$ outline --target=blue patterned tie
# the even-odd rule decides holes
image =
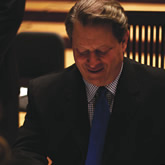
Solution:
[[[90,136],[89,140],[87,157],[86,160],[85,165],[101,165],[103,151],[104,147],[104,143],[108,125],[109,117],[110,119],[110,114],[108,102],[106,97],[106,93],[107,89],[104,87],[100,87],[99,90],[99,95],[96,104],[96,106],[92,123],[92,127],[90,132]]]

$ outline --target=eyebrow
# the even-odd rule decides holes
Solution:
[[[96,50],[103,49],[107,49],[111,48],[111,46],[103,45],[101,45],[101,46],[95,49]],[[88,50],[90,50],[84,47],[80,46],[81,47],[74,48],[77,49],[80,53],[80,49],[84,49],[81,51],[83,52]]]

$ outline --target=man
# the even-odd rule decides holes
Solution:
[[[19,92],[18,79],[16,67],[15,58],[12,53],[11,51],[14,40],[18,29],[21,23],[23,16],[24,12],[25,0],[1,0],[0,3],[0,135],[1,139],[3,136],[11,145],[15,139],[18,126],[18,96]]]
[[[146,164],[161,164],[165,163],[165,139],[164,100],[162,96],[165,91],[165,74],[164,70],[156,69],[138,63],[123,57],[123,54],[126,49],[129,34],[128,29],[128,22],[123,9],[118,2],[110,0],[80,0],[73,6],[68,15],[66,21],[66,29],[72,44],[74,54],[75,64],[62,72],[49,75],[33,80],[29,88],[29,103],[27,109],[27,113],[24,125],[20,130],[20,134],[15,145],[14,150],[16,157],[22,157],[31,159],[31,164],[47,164],[46,156],[50,157],[55,165],[87,165],[89,164],[94,165],[98,164],[97,158],[99,157],[99,165],[129,164],[133,165]],[[95,108],[97,109],[100,98],[106,96],[97,94],[98,87],[106,86],[109,108],[109,114],[104,117],[110,116],[104,135],[96,129],[96,137],[92,135],[95,125]],[[95,150],[100,151],[98,148],[99,141],[93,145],[91,144],[98,138],[104,137],[103,145],[100,152],[96,157]],[[100,131],[105,128],[98,125]]]

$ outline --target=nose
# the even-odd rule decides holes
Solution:
[[[98,63],[99,65],[99,56],[98,58],[94,52],[90,52],[90,53],[87,59],[88,64],[91,68],[95,68],[97,65]]]

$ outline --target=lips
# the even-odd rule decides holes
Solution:
[[[97,69],[87,69],[88,71],[95,74],[96,73],[102,72],[101,71],[105,68],[101,68]]]

